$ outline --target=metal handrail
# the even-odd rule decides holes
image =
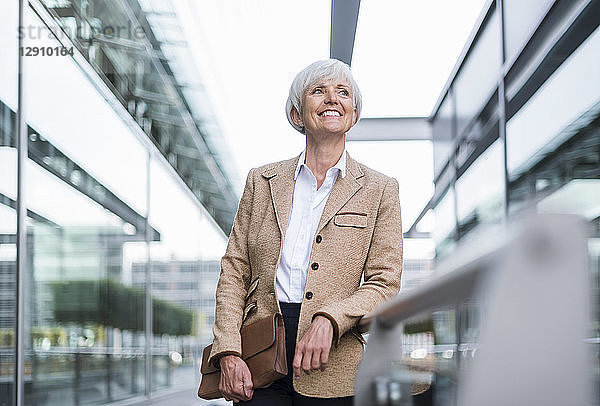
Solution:
[[[590,349],[599,341],[589,338],[589,325],[587,225],[584,219],[568,215],[535,215],[528,218],[522,217],[496,232],[487,229],[453,252],[452,257],[437,267],[437,278],[405,295],[401,295],[380,306],[360,321],[360,328],[371,327],[370,336],[355,379],[355,405],[412,405],[411,391],[430,389],[429,394],[443,396],[435,404],[470,406],[485,404],[490,406],[510,404],[579,405],[588,404],[592,390],[589,367]],[[439,365],[431,356],[420,364],[407,357],[404,350],[405,320],[453,306],[456,316],[456,355]],[[480,313],[477,343],[461,343],[462,333],[461,305],[473,298],[477,302]],[[472,355],[467,363],[460,361],[468,351]],[[432,347],[425,350],[433,355]],[[569,351],[556,351],[564,347]]]
[[[436,273],[438,277],[406,294],[401,293],[394,298],[384,303],[363,317],[359,322],[359,332],[367,333],[374,319],[382,327],[390,328],[401,321],[433,308],[454,304],[470,295],[476,285],[481,273],[490,269],[490,265],[504,253],[513,238],[514,232],[504,230],[504,233],[489,237],[482,243],[478,241],[465,246],[456,257],[450,258],[438,266]]]

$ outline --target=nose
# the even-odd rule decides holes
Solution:
[[[335,90],[331,90],[327,92],[327,93],[325,101],[326,104],[337,104],[338,102],[338,95],[336,91]]]

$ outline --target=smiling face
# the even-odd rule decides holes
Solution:
[[[299,125],[302,123],[305,129],[308,134],[345,134],[352,126],[355,122],[357,113],[354,107],[352,90],[350,85],[347,81],[340,79],[329,79],[309,86],[303,96],[302,111],[302,117],[293,109],[291,116],[295,123]]]

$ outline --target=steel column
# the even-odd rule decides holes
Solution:
[[[150,246],[152,238],[151,228],[149,222],[149,218],[151,207],[150,203],[151,189],[151,173],[152,151],[147,154],[147,163],[146,216],[146,225],[145,230],[147,259],[145,289],[145,396],[150,399],[152,392],[152,327],[153,316],[152,299],[152,266]]]
[[[351,65],[356,29],[360,5],[360,0],[332,0],[331,5],[330,58],[334,58],[344,62],[349,65]]]
[[[24,84],[23,80],[24,68],[24,57],[19,51],[18,58],[18,74],[17,85],[18,89],[17,128],[17,244],[16,285],[15,352],[15,360],[13,394],[13,401],[16,406],[24,405],[24,359],[25,355],[24,344],[24,330],[25,326],[24,307],[24,287],[27,268],[27,258],[26,201],[24,197],[24,170],[27,157],[28,140],[27,127],[24,115]],[[19,0],[19,27],[24,27],[24,10],[28,3],[24,0]],[[18,41],[19,50],[24,46],[25,36],[19,36]]]
[[[508,170],[507,155],[506,130],[506,106],[504,66],[506,56],[505,51],[504,24],[503,0],[496,0],[496,10],[498,16],[500,35],[501,66],[499,68],[498,91],[498,114],[499,120],[498,124],[499,132],[499,139],[502,144],[503,160],[504,185],[503,208],[503,221],[506,222],[509,212],[510,186]]]

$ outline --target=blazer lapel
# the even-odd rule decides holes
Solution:
[[[266,169],[262,174],[264,177],[269,179],[271,197],[274,208],[277,221],[282,237],[282,242],[284,239],[292,203],[292,199],[294,188],[294,173],[300,154],[297,157],[283,162],[280,165]]]
[[[262,175],[269,180],[272,203],[274,207],[277,221],[283,241],[285,236],[292,204],[293,193],[295,184],[294,179],[294,174],[300,155],[296,157],[283,162],[277,166],[268,168],[263,171]],[[326,203],[317,230],[317,234],[329,222],[334,215],[363,185],[358,180],[364,175],[356,161],[346,152],[346,156],[347,160],[346,165],[347,170],[345,177],[338,176]]]
[[[346,176],[342,178],[340,173],[338,176],[326,203],[317,230],[317,235],[321,230],[339,210],[363,185],[357,180],[364,175],[361,170],[357,162],[349,156],[349,155],[346,151]]]

